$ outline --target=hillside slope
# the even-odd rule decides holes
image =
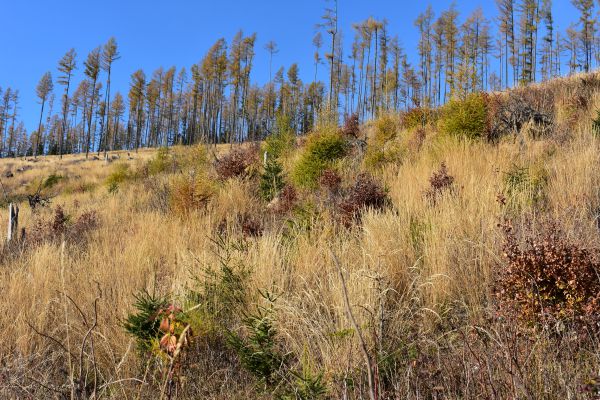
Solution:
[[[402,115],[388,115],[360,126],[351,118],[341,129],[324,120],[314,133],[297,141],[282,128],[258,148],[250,145],[214,150],[201,146],[122,153],[110,163],[78,156],[0,161],[5,203],[18,202],[24,237],[4,247],[0,261],[0,335],[0,398],[154,398],[207,399],[270,398],[286,399],[369,398],[593,398],[600,363],[598,279],[592,273],[599,263],[600,143],[593,128],[600,101],[600,75],[589,74],[503,93],[480,95],[452,102],[441,110],[418,109]],[[31,208],[26,196],[38,192],[40,199]],[[1,212],[0,225],[7,226],[7,211]]]

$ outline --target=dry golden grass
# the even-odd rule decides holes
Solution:
[[[464,142],[448,138],[428,137],[423,148],[400,165],[388,165],[379,174],[388,190],[393,207],[383,212],[367,212],[360,227],[346,231],[325,215],[309,230],[290,236],[254,194],[256,190],[250,180],[231,180],[219,185],[207,208],[183,214],[164,212],[151,206],[153,193],[141,179],[126,183],[111,195],[104,182],[113,167],[101,160],[86,161],[82,156],[40,157],[38,161],[0,160],[0,171],[12,170],[15,177],[2,179],[5,194],[15,196],[32,193],[39,181],[54,173],[66,177],[51,189],[53,207],[60,204],[73,218],[90,209],[99,213],[99,224],[86,242],[62,245],[60,240],[6,258],[0,266],[0,358],[7,377],[1,388],[7,397],[23,395],[40,383],[51,384],[53,376],[70,376],[69,367],[78,368],[80,344],[87,330],[75,305],[91,320],[94,301],[98,296],[98,324],[92,333],[102,382],[112,383],[100,391],[102,398],[156,398],[134,379],[142,379],[133,340],[120,325],[132,308],[133,295],[142,289],[168,296],[181,304],[186,288],[202,275],[203,266],[219,263],[211,240],[226,220],[226,235],[236,241],[242,238],[237,216],[248,214],[265,218],[265,234],[246,239],[247,249],[235,254],[251,272],[251,294],[266,288],[280,294],[277,304],[277,326],[287,351],[308,356],[331,383],[333,397],[341,396],[344,377],[363,367],[357,336],[341,334],[350,327],[340,280],[330,252],[337,254],[343,267],[354,314],[367,332],[380,321],[381,305],[387,301],[384,311],[387,334],[401,341],[409,330],[428,331],[459,314],[463,325],[480,325],[489,311],[494,274],[502,260],[499,221],[506,216],[519,221],[548,215],[558,220],[565,233],[591,247],[600,247],[596,216],[600,205],[600,146],[583,119],[566,143],[512,137],[495,145],[482,142]],[[517,196],[507,209],[496,200],[505,189],[505,175],[515,165],[542,165],[548,179],[543,207],[528,200],[529,196]],[[444,161],[455,180],[455,191],[446,193],[433,205],[424,197],[429,178]],[[35,218],[48,218],[53,210],[44,208],[35,217],[22,200],[20,226],[32,230]],[[397,378],[398,396],[419,398],[405,381],[413,373],[410,368]],[[155,153],[145,149],[127,160],[127,152],[120,152],[121,160],[137,168]],[[204,398],[234,398],[252,386],[236,382],[237,391],[206,392]],[[547,399],[573,395],[574,383],[564,382],[564,391]],[[71,362],[50,336],[74,353]],[[360,387],[355,387],[348,396],[359,399]],[[577,379],[594,368],[586,363]],[[0,213],[0,226],[7,225],[6,212]],[[168,184],[175,176],[156,177]],[[22,391],[13,389],[21,379]],[[15,172],[22,167],[32,167],[23,172]],[[40,391],[50,396],[53,390]]]

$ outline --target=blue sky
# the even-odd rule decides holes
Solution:
[[[273,69],[298,62],[303,79],[310,80],[313,72],[311,41],[325,5],[325,0],[284,1],[268,0],[243,1],[239,0],[173,0],[167,1],[145,0],[106,0],[102,1],[76,0],[0,0],[0,36],[3,40],[3,57],[0,63],[0,87],[19,89],[21,94],[20,115],[29,131],[36,128],[39,109],[35,95],[35,86],[44,72],[50,71],[55,78],[57,62],[68,49],[74,46],[79,56],[76,83],[83,77],[82,62],[91,49],[106,42],[110,36],[116,37],[122,57],[113,66],[113,93],[120,90],[125,96],[128,90],[130,74],[140,67],[149,74],[158,67],[188,67],[200,60],[208,49],[218,38],[223,37],[229,41],[238,30],[242,29],[246,34],[257,32],[256,56],[253,80],[262,83],[269,79],[268,54],[263,48],[266,41],[275,40],[281,51],[275,56]],[[388,18],[391,36],[397,34],[413,61],[416,60],[415,50],[418,35],[412,23],[430,3],[437,14],[450,6],[453,0],[410,1],[400,0],[339,0],[340,25],[348,43],[353,39],[352,24],[372,16],[379,19]],[[569,0],[554,0],[554,15],[559,29],[564,30],[579,17]],[[487,19],[493,19],[496,14],[495,1],[455,0],[462,19],[481,4]],[[325,68],[321,68],[322,79],[326,79]]]

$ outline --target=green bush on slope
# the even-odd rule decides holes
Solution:
[[[299,186],[307,188],[313,188],[317,186],[319,177],[324,170],[331,167],[333,162],[345,156],[347,149],[347,142],[338,132],[326,132],[312,135],[308,138],[306,146],[300,158],[293,169],[292,176],[293,181]]]
[[[296,142],[296,139],[294,131],[291,126],[289,117],[285,116],[277,116],[276,123],[275,132],[265,138],[264,151],[268,153],[268,158],[273,159],[273,158],[277,159],[289,153],[293,149]]]
[[[469,139],[476,139],[485,135],[487,123],[487,115],[485,99],[483,95],[477,93],[468,95],[465,99],[453,99],[442,108],[439,123],[439,127],[442,132],[446,134]]]

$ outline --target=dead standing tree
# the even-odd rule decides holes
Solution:
[[[17,238],[18,226],[18,222],[19,208],[15,203],[10,203],[8,208],[9,212],[8,224],[7,239],[7,243],[10,244],[13,240]]]

